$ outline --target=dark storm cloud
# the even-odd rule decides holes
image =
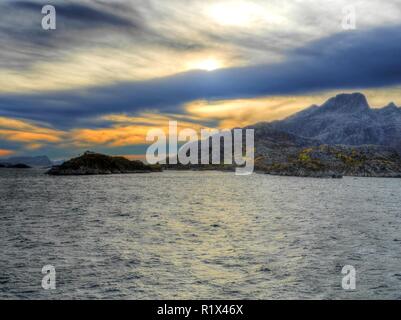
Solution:
[[[180,112],[182,104],[199,99],[224,99],[304,93],[332,89],[336,90],[358,88],[383,87],[401,83],[401,39],[400,26],[360,32],[345,32],[311,43],[303,48],[288,53],[285,61],[272,65],[268,65],[226,69],[213,72],[190,72],[164,78],[140,82],[124,83],[112,86],[95,88],[84,91],[73,91],[40,95],[0,96],[0,114],[50,122],[60,127],[72,127],[77,125],[77,121],[83,121],[106,113],[135,112],[147,109]]]
[[[110,25],[120,27],[136,27],[136,23],[131,19],[125,18],[111,12],[90,6],[86,4],[68,3],[57,1],[42,1],[38,2],[26,1],[17,1],[11,5],[18,9],[25,9],[33,12],[37,14],[41,14],[41,10],[44,5],[51,4],[55,4],[57,11],[57,17],[63,19],[68,19],[82,22],[83,26],[90,27],[96,27],[106,25]],[[114,5],[114,10],[119,11],[122,9],[126,10],[128,7],[121,8],[121,5],[119,6]]]

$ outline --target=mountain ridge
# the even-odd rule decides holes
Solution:
[[[322,144],[358,146],[365,145],[379,145],[394,148],[401,154],[401,108],[392,103],[382,108],[376,109],[370,107],[366,98],[362,93],[353,93],[351,94],[341,94],[329,99],[320,106],[314,105],[284,119],[271,122],[265,122],[263,126],[268,126],[272,129],[297,135],[297,136],[319,140]]]
[[[16,157],[4,158],[0,159],[0,163],[3,164],[13,165],[22,164],[32,167],[47,167],[52,166],[52,162],[47,156],[43,155],[44,156],[32,156],[34,157],[26,156]]]

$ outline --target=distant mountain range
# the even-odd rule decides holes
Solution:
[[[32,167],[48,167],[53,165],[53,164],[50,159],[46,156],[38,156],[34,157],[13,157],[4,159],[0,159],[0,164],[7,165],[14,165],[23,164]]]
[[[300,137],[313,139],[329,145],[347,145],[351,146],[370,145],[375,145],[391,147],[401,153],[401,108],[392,103],[380,109],[371,109],[365,96],[360,93],[355,93],[351,94],[341,94],[330,99],[321,106],[314,105],[283,120],[256,125],[260,128],[267,127],[272,129],[296,135]]]

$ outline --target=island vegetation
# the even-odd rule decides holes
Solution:
[[[76,158],[69,160],[58,166],[54,166],[46,173],[50,175],[99,175],[112,174],[135,173],[147,173],[161,171],[161,167],[156,165],[148,165],[138,160],[134,160],[132,161],[123,157],[117,156],[110,156],[88,151]]]

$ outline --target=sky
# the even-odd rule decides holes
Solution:
[[[88,150],[139,158],[146,150],[146,133],[153,128],[167,129],[169,120],[176,120],[180,128],[229,128],[245,126],[262,121],[282,119],[313,104],[321,104],[331,96],[344,92],[364,92],[372,107],[382,107],[391,102],[401,106],[401,0],[346,0],[271,0],[184,0],[125,0],[118,1],[86,0],[80,1],[2,0],[0,6],[0,157],[45,154],[54,159],[66,159]],[[52,4],[56,10],[56,30],[42,29],[42,6]],[[349,27],[353,12],[355,27]]]

